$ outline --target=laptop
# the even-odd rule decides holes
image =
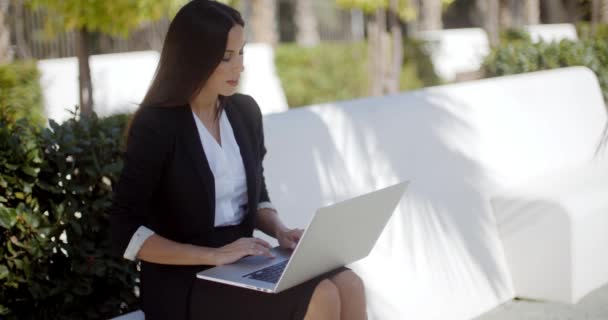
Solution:
[[[339,267],[344,266],[367,256],[373,247],[406,190],[408,182],[404,182],[318,209],[305,230],[295,249],[291,250],[278,247],[272,248],[273,258],[264,256],[248,256],[232,264],[214,267],[197,273],[198,278],[270,293],[278,293]]]

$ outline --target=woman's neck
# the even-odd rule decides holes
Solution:
[[[203,93],[205,92],[201,92],[190,102],[190,106],[194,113],[198,115],[199,117],[203,117],[209,119],[213,119],[216,115],[218,103],[218,95],[208,94]]]

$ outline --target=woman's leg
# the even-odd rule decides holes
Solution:
[[[328,280],[322,280],[316,287],[312,295],[304,320],[336,320],[340,319],[341,304],[339,291],[332,281]]]
[[[340,316],[342,320],[363,320],[367,319],[365,294],[363,280],[352,271],[348,270],[339,273],[331,278],[331,282],[333,282],[338,289],[340,298],[341,306]]]

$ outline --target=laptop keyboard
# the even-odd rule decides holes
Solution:
[[[279,279],[289,260],[284,261],[259,270],[253,272],[243,276],[245,278],[257,280],[272,283],[276,283]]]

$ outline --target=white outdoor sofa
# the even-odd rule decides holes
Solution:
[[[390,96],[356,100],[296,109],[265,117],[266,147],[265,174],[270,194],[282,217],[290,226],[305,227],[313,212],[318,207],[404,180],[412,181],[409,189],[369,257],[350,266],[365,280],[369,319],[397,320],[406,319],[471,319],[515,297],[573,302],[593,289],[608,282],[608,238],[608,200],[608,167],[592,160],[606,121],[606,111],[595,76],[586,68],[578,67],[448,85]],[[564,183],[560,177],[566,177],[577,184]],[[533,206],[521,205],[522,201],[529,201]],[[586,166],[595,163],[591,172]]]

